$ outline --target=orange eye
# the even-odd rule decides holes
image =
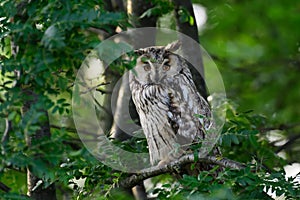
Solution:
[[[145,65],[144,68],[145,71],[150,71],[151,70],[151,66],[149,65]]]
[[[163,68],[164,71],[168,71],[170,69],[170,65],[164,65]]]

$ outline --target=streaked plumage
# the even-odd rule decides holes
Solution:
[[[171,52],[174,45],[164,47],[150,47],[136,51],[139,56],[135,68],[130,73],[130,86],[134,103],[137,109],[142,127],[148,143],[151,164],[154,165],[160,162],[167,163],[181,156],[191,143],[197,142],[204,139],[206,130],[210,129],[213,124],[211,121],[211,112],[208,104],[198,92],[192,79],[192,76],[186,62],[179,56]]]

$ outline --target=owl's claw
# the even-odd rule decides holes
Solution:
[[[160,166],[161,167],[166,165],[170,163],[172,161],[168,158],[166,159],[164,159],[159,162],[157,166]]]

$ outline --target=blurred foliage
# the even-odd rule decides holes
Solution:
[[[113,35],[117,26],[124,30],[130,26],[126,14],[119,12],[108,12],[101,1],[92,0],[42,1],[12,1],[6,0],[0,2],[0,138],[3,138],[6,127],[5,117],[10,121],[9,138],[1,142],[0,165],[0,181],[11,188],[10,192],[6,193],[0,189],[0,198],[9,199],[26,199],[26,169],[29,168],[44,181],[43,187],[56,183],[58,198],[81,199],[128,199],[127,193],[113,190],[113,185],[128,175],[112,169],[100,163],[83,147],[72,122],[70,105],[71,91],[76,73],[84,59],[100,42],[98,36],[88,29],[93,26]],[[300,97],[300,81],[298,77],[300,67],[299,42],[300,28],[300,4],[297,0],[285,1],[240,1],[232,0],[200,1],[196,0],[192,2],[202,4],[206,9],[208,20],[200,36],[200,42],[216,62],[223,76],[229,100],[225,104],[227,114],[226,121],[219,144],[225,157],[247,164],[247,168],[239,171],[226,169],[215,180],[212,176],[212,172],[203,172],[196,177],[184,175],[178,182],[166,175],[157,177],[152,180],[154,185],[148,189],[149,194],[157,195],[159,199],[268,199],[263,190],[276,192],[276,196],[283,194],[288,199],[300,199],[299,182],[294,178],[286,178],[282,167],[300,159],[299,140],[291,140],[291,144],[279,152],[285,152],[284,157],[278,156],[279,142],[286,142],[300,134],[300,108],[298,104]],[[175,28],[175,23],[172,3],[164,0],[154,0],[154,7],[144,13],[141,17],[161,16],[157,26]],[[45,117],[41,109],[49,110],[52,126],[50,139],[40,139],[29,147],[26,143],[26,135],[32,135],[39,129],[38,120]],[[117,144],[126,150],[142,152],[146,150],[145,141],[134,139]],[[40,98],[24,116],[20,110],[29,97],[23,94],[25,88],[35,92]],[[183,21],[187,20],[194,25],[193,19],[182,9]],[[132,64],[124,62],[116,70],[122,71]],[[269,142],[275,133],[280,135],[278,142]]]
[[[265,135],[271,136],[278,132],[281,136],[278,141],[285,142],[299,137],[300,133],[300,107],[297,103],[300,98],[300,82],[298,76],[300,69],[300,27],[296,25],[300,23],[300,3],[296,1],[283,2],[279,0],[271,1],[249,1],[193,1],[201,4],[206,7],[208,19],[200,39],[203,46],[213,58],[218,66],[223,78],[228,97],[240,106],[238,112],[244,112],[252,109],[255,114],[264,115],[268,122],[265,127],[268,127],[270,131]],[[291,162],[299,161],[300,153],[298,146],[300,145],[300,140],[298,139],[285,149],[287,153],[286,157]],[[271,131],[273,129],[278,131]]]
[[[229,97],[240,104],[243,110],[253,110],[257,113],[264,113],[268,118],[276,123],[299,123],[300,108],[296,103],[300,96],[300,83],[297,75],[300,69],[300,56],[299,49],[300,45],[299,41],[300,29],[298,25],[300,21],[299,13],[300,5],[298,1],[283,2],[278,0],[273,1],[253,1],[250,3],[246,1],[199,1],[203,6],[207,7],[208,23],[200,38],[204,47],[215,59],[222,73],[227,89]]]

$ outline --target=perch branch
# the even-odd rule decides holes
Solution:
[[[145,169],[141,171],[137,174],[132,175],[123,180],[119,182],[118,187],[126,188],[130,188],[136,185],[142,181],[149,178],[162,174],[175,172],[182,166],[186,164],[195,162],[194,159],[194,154],[188,154],[175,161],[172,162],[164,166],[156,166]],[[221,158],[214,156],[207,156],[203,158],[199,153],[198,157],[199,156],[198,162],[210,164],[215,164],[224,167],[226,167],[234,169],[242,169],[246,166],[244,164],[225,158]]]

